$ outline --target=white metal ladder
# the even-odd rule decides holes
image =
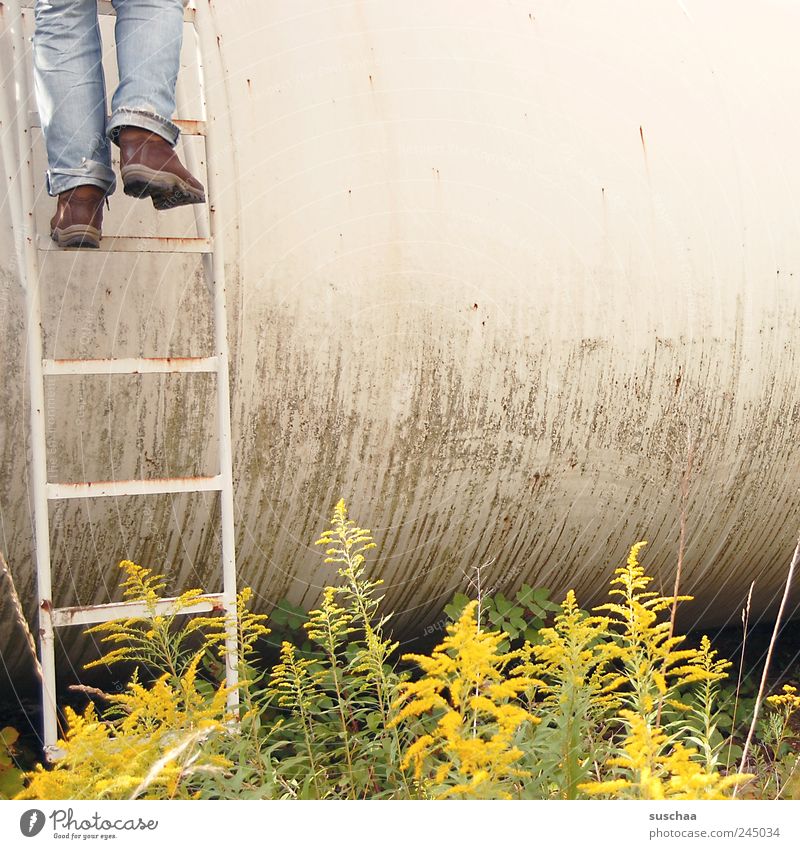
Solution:
[[[146,614],[143,605],[127,602],[79,607],[56,608],[53,604],[48,504],[50,500],[218,491],[221,515],[221,541],[222,593],[206,593],[207,601],[178,612],[191,613],[222,609],[228,618],[226,646],[226,685],[231,689],[227,705],[234,710],[238,703],[238,665],[236,631],[236,588],[228,350],[223,245],[217,236],[214,200],[218,176],[214,169],[215,126],[207,100],[211,88],[208,71],[215,59],[216,36],[209,0],[199,0],[185,11],[185,20],[193,24],[198,51],[197,58],[202,100],[207,113],[207,121],[174,120],[184,133],[204,137],[207,163],[207,204],[194,206],[198,236],[193,239],[104,236],[100,250],[123,252],[192,252],[201,254],[206,281],[213,295],[214,351],[212,356],[75,360],[44,359],[40,306],[38,250],[60,250],[49,238],[35,233],[34,200],[33,135],[31,128],[39,125],[37,113],[26,109],[30,101],[27,71],[28,59],[22,26],[24,10],[31,10],[35,0],[0,0],[12,46],[15,92],[0,92],[0,132],[19,275],[26,297],[27,355],[30,394],[31,484],[34,513],[34,536],[38,590],[40,655],[43,673],[42,690],[44,750],[49,759],[58,757],[54,628],[70,625],[85,625]],[[152,374],[198,372],[216,374],[219,473],[208,477],[67,483],[48,482],[44,378],[62,375]],[[115,15],[111,2],[99,0],[99,15]],[[174,609],[175,599],[164,599],[159,610]],[[194,171],[191,153],[187,151],[187,166]],[[11,126],[16,124],[16,138],[11,137]]]

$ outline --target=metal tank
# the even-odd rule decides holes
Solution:
[[[418,635],[479,565],[484,586],[510,593],[523,584],[549,587],[556,598],[572,586],[585,607],[597,601],[632,543],[647,538],[644,560],[664,592],[673,589],[682,504],[688,525],[681,591],[697,596],[684,610],[683,626],[735,623],[753,581],[751,622],[775,612],[799,525],[800,190],[800,55],[795,48],[800,8],[783,0],[717,2],[543,2],[227,0],[214,3],[223,76],[212,95],[227,140],[219,159],[228,262],[237,551],[240,584],[253,586],[259,608],[267,610],[280,599],[311,607],[333,574],[314,545],[340,497],[376,538],[375,566],[400,635]],[[50,479],[62,481],[213,473],[215,418],[208,375],[76,378],[46,386]],[[209,343],[210,300],[191,255],[115,257],[85,251],[42,255],[45,356],[78,357],[203,354]],[[162,496],[148,501],[120,498],[61,504],[51,509],[56,604],[93,604],[116,598],[117,562],[126,557],[167,572],[172,590],[215,585],[218,551],[212,496]],[[0,423],[0,539],[31,623],[36,615],[31,522],[26,476],[27,406],[23,296],[17,281],[8,205],[0,205],[0,355],[3,378]],[[105,233],[188,235],[191,212],[157,213],[119,193],[106,216]],[[18,681],[31,673],[22,637],[5,594],[0,602],[1,666]],[[59,633],[73,666],[95,651],[74,628]],[[53,204],[36,185],[39,228],[44,234]],[[185,81],[192,110],[193,47],[185,44]],[[3,55],[4,95],[9,95],[10,67]]]

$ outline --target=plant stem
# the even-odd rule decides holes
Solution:
[[[326,636],[328,644],[327,648],[331,667],[331,672],[337,697],[337,703],[342,729],[344,746],[350,781],[350,797],[355,800],[355,786],[353,766],[350,749],[350,741],[347,722],[344,709],[344,701],[338,673],[335,639],[331,626],[330,619],[326,617]]]
[[[372,626],[364,595],[356,571],[356,565],[351,557],[349,549],[345,545],[344,552],[348,567],[340,572],[349,582],[352,594],[355,599],[364,629],[367,652],[371,655],[374,662],[376,675],[376,689],[383,730],[390,726],[389,707],[391,700],[389,693],[389,686],[383,667],[382,635],[377,632]],[[391,733],[398,757],[401,751],[399,732],[396,725],[392,725]],[[400,770],[400,778],[408,796],[412,796],[405,772]]]
[[[38,677],[42,681],[43,676],[41,665],[38,658],[35,642],[29,626],[25,617],[19,597],[8,565],[2,552],[0,552],[0,572],[5,578],[7,583],[9,596],[14,610],[16,619],[26,637],[26,642],[31,654],[35,669]]]
[[[743,637],[734,703],[731,722],[731,735],[729,739],[728,750],[728,755],[726,763],[726,770],[730,767],[731,751],[733,743],[733,736],[736,730],[736,720],[740,693],[743,676],[744,660],[747,641],[749,618],[752,594],[755,584],[754,580],[750,586],[745,607],[742,611]]]
[[[767,654],[754,709],[753,716],[744,748],[738,773],[742,774],[754,733],[759,714],[773,652],[779,631],[793,580],[794,572],[800,558],[800,536],[793,554],[786,580],[784,592],[769,644]],[[733,790],[733,797],[735,797],[738,789],[739,784]]]

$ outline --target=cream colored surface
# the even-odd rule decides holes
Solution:
[[[799,8],[790,2],[594,2],[419,1],[224,0],[217,7],[230,113],[231,140],[222,162],[229,259],[238,554],[242,584],[252,584],[263,609],[284,597],[311,606],[331,573],[313,544],[341,495],[378,541],[378,568],[401,633],[416,634],[466,581],[464,573],[489,560],[483,580],[509,593],[525,582],[562,592],[572,585],[588,607],[635,540],[649,539],[644,559],[667,591],[673,584],[687,430],[697,438],[683,590],[697,596],[683,623],[734,624],[752,580],[754,619],[773,611],[800,523],[798,370],[800,285]],[[213,473],[213,406],[208,375],[166,377],[62,379],[47,382],[51,480]],[[46,356],[181,355],[208,353],[209,302],[190,258],[113,258],[72,252],[43,259]],[[201,584],[216,570],[213,514],[201,497],[123,499],[52,508],[57,604],[105,602],[123,556],[168,571],[175,590]],[[2,546],[35,616],[30,522],[25,487],[26,401],[21,293],[15,281],[8,210],[0,208],[0,326],[4,340],[0,445]],[[106,232],[192,234],[190,215],[154,213],[118,195],[107,218]],[[2,609],[2,662],[16,668],[21,642],[6,609]],[[41,195],[38,212],[43,233],[52,202]]]

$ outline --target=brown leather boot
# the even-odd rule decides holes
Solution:
[[[123,127],[118,134],[121,171],[125,194],[136,197],[150,197],[156,209],[163,210],[186,204],[205,203],[204,188],[183,166],[170,144],[159,135],[138,127]]]
[[[103,189],[93,185],[81,185],[59,194],[56,213],[50,222],[52,239],[61,247],[99,248],[105,193]]]

